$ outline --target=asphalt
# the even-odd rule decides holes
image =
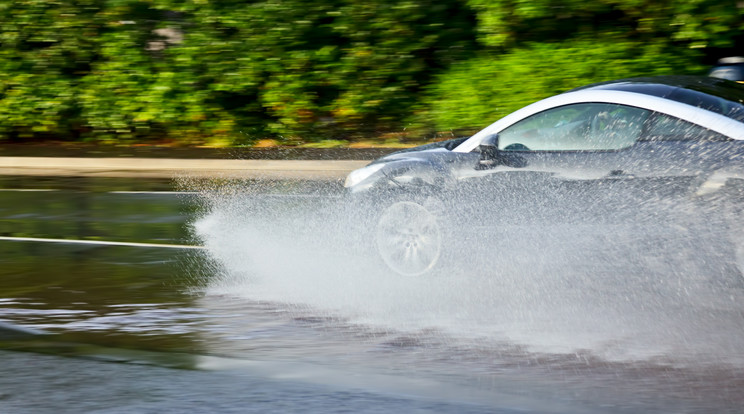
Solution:
[[[71,146],[5,145],[0,148],[0,175],[9,176],[113,177],[171,178],[176,177],[203,177],[328,180],[342,179],[351,171],[367,164],[373,159],[390,152],[395,149],[268,149],[256,149],[162,148]]]

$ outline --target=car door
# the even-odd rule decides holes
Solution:
[[[466,193],[497,206],[499,211],[508,213],[500,218],[519,222],[540,221],[558,222],[614,221],[635,216],[640,212],[657,211],[657,206],[688,192],[692,182],[714,163],[717,157],[708,144],[721,137],[685,121],[645,109],[609,103],[580,103],[553,108],[528,117],[500,131],[494,143],[495,151],[485,155],[476,167],[459,172],[460,188]]]

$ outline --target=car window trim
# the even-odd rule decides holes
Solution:
[[[470,152],[477,148],[486,137],[493,135],[527,117],[552,108],[573,104],[584,103],[604,103],[617,104],[635,107],[661,113],[675,117],[725,135],[735,140],[744,140],[744,124],[722,115],[679,102],[644,94],[623,91],[603,90],[580,90],[550,97],[527,106],[504,117],[480,131],[454,149],[453,152]]]

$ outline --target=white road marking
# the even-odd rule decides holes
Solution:
[[[0,192],[55,192],[60,190],[54,189],[0,189]]]
[[[60,239],[44,238],[22,237],[16,237],[0,236],[0,241],[32,242],[55,243],[78,244],[91,245],[114,246],[139,247],[170,248],[168,249],[205,249],[205,246],[167,244],[149,243],[127,242],[108,241],[88,240]]]

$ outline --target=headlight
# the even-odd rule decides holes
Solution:
[[[377,164],[373,164],[353,171],[347,176],[344,185],[347,188],[355,186],[372,175],[376,172],[380,170],[386,164],[381,163]]]

